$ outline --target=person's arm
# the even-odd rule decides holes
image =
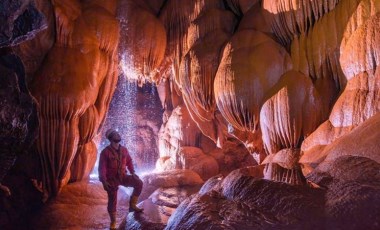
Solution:
[[[105,150],[103,150],[100,155],[98,171],[99,179],[102,183],[106,182],[106,174],[107,170],[106,163],[106,154]]]
[[[127,163],[127,167],[130,173],[133,175],[135,174],[135,170],[134,168],[132,159],[127,149],[125,149],[126,153]]]

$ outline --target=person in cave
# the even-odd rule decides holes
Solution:
[[[111,143],[100,153],[99,168],[99,179],[102,183],[104,188],[107,192],[108,196],[108,203],[107,210],[110,216],[111,222],[111,229],[116,229],[116,216],[117,194],[118,186],[121,185],[127,187],[133,187],[133,192],[130,201],[129,212],[141,212],[144,210],[137,207],[138,198],[142,190],[143,183],[140,178],[136,175],[131,157],[128,152],[127,148],[120,144],[121,138],[120,134],[115,129],[109,129],[106,133],[106,137]],[[126,175],[126,169],[127,167],[131,175]]]

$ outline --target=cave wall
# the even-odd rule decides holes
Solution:
[[[379,60],[380,2],[376,0],[304,0],[295,2],[290,0],[188,0],[121,0],[117,1],[83,0],[24,1],[3,1],[0,6],[4,14],[0,15],[1,93],[1,135],[4,153],[0,155],[0,184],[13,164],[15,158],[35,143],[34,160],[40,173],[34,173],[35,187],[44,193],[45,197],[57,195],[65,184],[86,179],[94,166],[97,152],[95,138],[102,130],[120,71],[127,79],[141,85],[148,81],[156,85],[164,117],[152,127],[147,123],[149,119],[142,118],[138,135],[145,142],[153,137],[158,146],[156,170],[191,169],[205,179],[223,171],[226,167],[231,169],[253,164],[251,157],[258,163],[265,165],[264,178],[293,184],[306,183],[304,176],[310,173],[321,163],[343,155],[335,149],[344,149],[345,154],[354,154],[343,147],[344,143],[366,135],[363,130],[367,130],[380,109],[379,96]],[[364,147],[370,143],[356,142],[362,151],[359,155],[377,161],[379,155]],[[234,158],[230,152],[233,148],[237,149]],[[370,129],[375,135],[378,130]]]
[[[56,195],[59,191],[69,180],[76,181],[88,177],[96,160],[97,151],[95,144],[92,140],[98,132],[105,117],[117,79],[117,48],[119,36],[119,24],[115,17],[116,1],[107,1],[107,3],[100,1],[53,1],[56,31],[55,42],[30,84],[32,94],[38,102],[39,108],[40,131],[37,141],[37,146],[43,169],[42,181],[44,190],[48,194]]]
[[[351,131],[357,126],[377,113],[379,103],[377,83],[378,50],[377,41],[379,2],[372,0],[329,1],[323,0],[294,2],[289,0],[273,1],[217,1],[204,1],[200,0],[183,2],[172,0],[164,2],[153,11],[148,0],[139,5],[130,0],[125,2],[149,13],[150,23],[160,24],[152,31],[147,31],[141,44],[145,44],[144,51],[135,51],[142,48],[126,44],[137,53],[129,57],[129,61],[126,65],[132,79],[155,82],[163,87],[160,95],[164,109],[169,108],[168,118],[166,127],[161,130],[160,159],[156,166],[160,169],[180,167],[178,161],[181,150],[175,142],[194,139],[198,131],[191,124],[186,127],[190,132],[180,139],[171,133],[185,131],[181,116],[186,117],[188,112],[199,130],[219,147],[229,138],[234,137],[241,141],[258,162],[265,164],[268,179],[282,178],[285,182],[304,180],[299,168],[308,166],[297,164],[302,155],[316,155],[325,146]],[[132,31],[128,34],[133,37],[138,26],[132,23],[126,26]],[[161,39],[166,39],[166,50],[151,44],[164,44]],[[156,30],[166,29],[166,37]],[[183,102],[186,108],[175,108]],[[194,140],[190,146],[199,148]]]
[[[178,160],[182,147],[196,147],[206,155],[218,148],[223,148],[225,142],[234,138],[240,140],[259,164],[268,156],[272,156],[264,162],[269,165],[297,159],[304,154],[313,154],[377,113],[378,105],[377,90],[377,34],[379,2],[372,0],[326,1],[301,1],[293,4],[290,0],[272,1],[198,0],[183,2],[177,0],[161,1],[138,1],[132,0],[110,1],[73,1],[34,1],[33,4],[44,17],[31,16],[45,23],[36,36],[21,44],[17,38],[12,41],[10,33],[3,39],[23,61],[29,87],[38,104],[40,131],[36,145],[43,169],[42,182],[46,194],[56,194],[67,182],[85,179],[93,167],[97,150],[93,139],[101,130],[109,104],[115,88],[119,68],[129,81],[135,81],[142,86],[147,80],[156,84],[164,113],[163,124],[159,132],[155,131],[160,159],[157,163],[159,169],[184,168]],[[148,135],[145,131],[141,130],[141,135]],[[4,32],[13,29],[4,27]]]

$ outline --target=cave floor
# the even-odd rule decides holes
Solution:
[[[31,224],[36,229],[89,229],[109,229],[109,218],[107,210],[107,195],[99,181],[92,181],[73,183],[65,186],[58,197],[47,204],[44,207],[36,216]],[[126,217],[128,213],[129,203],[128,205],[130,191],[121,187],[118,191],[117,222],[119,226]]]

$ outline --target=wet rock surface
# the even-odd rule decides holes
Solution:
[[[204,182],[199,175],[195,172],[191,170],[185,169],[187,170],[172,170],[164,172],[158,172],[147,175],[142,178],[144,185],[142,193],[139,200],[144,200],[148,198],[153,192],[160,188],[180,187],[183,186],[201,186]]]
[[[150,197],[153,203],[157,204],[158,205],[164,206],[172,208],[177,208],[181,202],[191,195],[198,192],[201,186],[180,186],[182,187],[161,188],[157,189]]]
[[[167,207],[157,205],[153,203],[151,199],[148,199],[139,204],[139,207],[144,208],[144,213],[132,213],[128,214],[126,221],[121,224],[120,229],[135,230],[143,229],[152,230],[160,230],[165,228],[167,221],[174,209],[165,210]]]
[[[152,230],[165,229],[168,220],[180,203],[190,196],[198,192],[200,187],[201,186],[179,186],[181,187],[160,188],[155,191],[150,197],[139,204],[140,207],[144,208],[144,213],[130,213],[127,218],[125,222],[122,223],[120,228],[125,229],[132,230],[143,229]]]

